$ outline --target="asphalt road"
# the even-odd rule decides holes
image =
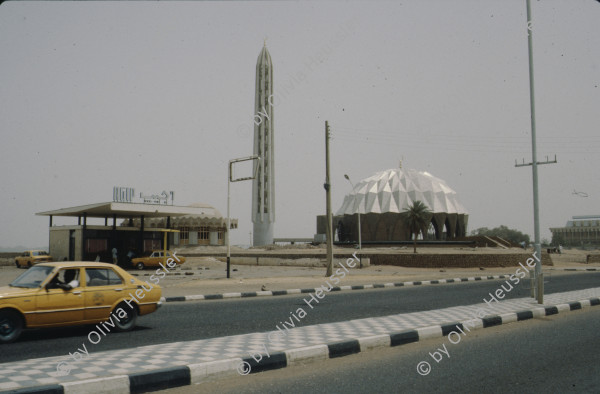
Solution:
[[[382,348],[350,356],[254,374],[161,391],[166,394],[223,393],[410,393],[600,393],[600,374],[598,334],[597,329],[600,325],[600,308],[594,308],[473,331],[454,344],[449,343],[448,338],[436,338],[391,348]],[[445,345],[450,357],[445,356],[437,364],[428,354]],[[426,377],[417,373],[416,365],[425,359],[432,364],[431,372]]]
[[[302,299],[309,299],[309,294],[270,297],[175,303],[166,303],[158,312],[139,318],[137,329],[127,333],[111,333],[89,351],[95,352],[156,344],[216,337],[273,330],[277,324],[290,316],[291,312],[302,306],[308,313],[302,320],[302,326],[331,322],[443,308],[453,306],[480,303],[491,292],[495,291],[503,281],[490,280],[455,284],[401,287],[389,289],[363,290],[328,293],[312,311]],[[85,341],[92,327],[83,327],[26,330],[17,342],[0,346],[0,363],[50,356],[62,356],[74,351]],[[589,273],[573,275],[554,276],[546,286],[546,293],[574,290],[597,287],[600,282],[600,273]],[[521,284],[507,294],[507,298],[528,297],[529,291]]]

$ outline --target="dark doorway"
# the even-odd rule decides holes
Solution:
[[[69,261],[74,261],[75,259],[75,230],[70,230],[69,233]]]

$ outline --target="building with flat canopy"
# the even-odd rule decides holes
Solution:
[[[219,211],[207,204],[195,204],[188,206],[183,206],[113,201],[72,207],[37,213],[36,215],[49,216],[49,252],[56,261],[93,261],[99,256],[101,261],[112,262],[112,249],[117,248],[119,264],[127,262],[127,255],[130,251],[140,256],[157,249],[168,249],[171,245],[178,246],[199,244],[222,245],[228,233],[226,226],[226,219],[222,217]],[[56,226],[53,222],[54,217],[77,217],[77,224]],[[88,219],[103,219],[105,224],[89,224]],[[237,228],[237,219],[231,219],[231,228]],[[169,231],[166,245],[164,245],[164,231]]]
[[[573,216],[571,220],[568,221],[564,227],[556,227],[550,228],[552,235],[552,240],[554,245],[559,244],[566,246],[580,247],[587,246],[591,247],[596,246],[600,246],[600,215],[582,215],[578,216]]]

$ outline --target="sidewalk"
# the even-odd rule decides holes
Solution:
[[[298,362],[306,362],[347,355],[383,346],[394,346],[434,337],[442,337],[456,330],[477,329],[580,309],[600,304],[600,287],[546,295],[544,306],[539,306],[531,297],[504,301],[446,308],[438,310],[393,315],[302,327],[301,319],[291,321],[297,328],[274,327],[272,332],[255,333],[208,339],[146,346],[130,349],[93,353],[76,364],[66,356],[52,357],[0,364],[0,390],[16,390],[38,385],[36,392],[126,393],[143,391],[149,388],[165,388],[198,383],[210,378],[233,376],[288,366]]]

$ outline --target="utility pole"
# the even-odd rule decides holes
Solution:
[[[532,162],[519,164],[515,163],[515,167],[532,166],[533,190],[534,222],[534,246],[536,257],[535,273],[534,277],[536,284],[534,293],[539,304],[543,304],[543,296],[544,292],[542,268],[541,263],[541,247],[540,240],[539,217],[538,180],[538,175],[537,166],[543,164],[557,163],[556,155],[554,161],[548,161],[547,156],[545,162],[537,162],[536,131],[535,110],[534,87],[534,82],[532,38],[532,24],[530,0],[526,0],[527,16],[528,44],[529,74],[531,121],[532,153]]]
[[[329,129],[328,120],[325,123],[325,136],[326,158],[326,176],[324,186],[326,193],[326,230],[327,252],[327,265],[326,276],[328,277],[333,274],[333,239],[332,222],[331,199],[330,169],[329,150],[330,131]]]

